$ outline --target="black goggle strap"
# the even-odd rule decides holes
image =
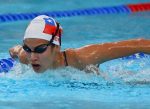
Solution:
[[[61,30],[59,30],[59,37],[60,47],[61,45]]]
[[[55,37],[59,31],[59,23],[55,23],[57,24],[57,26],[56,30],[54,34],[52,34],[52,38],[49,43],[49,44],[53,44],[52,43]]]

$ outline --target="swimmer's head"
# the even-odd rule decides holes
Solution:
[[[31,64],[34,71],[38,73],[40,73],[45,71],[48,69],[54,68],[54,66],[58,64],[55,64],[59,62],[59,61],[58,57],[61,51],[60,52],[61,38],[62,29],[61,27],[54,19],[48,16],[44,15],[39,15],[41,16],[38,16],[32,20],[26,30],[24,37],[23,48],[26,54],[27,59],[29,63],[30,64]]]
[[[39,16],[38,16],[31,21],[27,28],[24,36],[24,40],[30,38],[43,39],[49,41],[53,44],[58,45],[60,46],[61,44],[61,40],[62,28],[59,23],[55,21],[56,20],[51,17],[45,15],[41,15]]]

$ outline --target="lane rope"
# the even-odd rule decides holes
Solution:
[[[112,14],[120,14],[122,13],[129,14],[137,12],[148,11],[150,11],[150,2],[148,3],[132,4],[116,6],[106,7],[98,7],[94,8],[80,9],[73,10],[59,11],[42,12],[28,13],[21,13],[15,14],[11,13],[5,14],[0,14],[0,22],[9,22],[25,20],[29,20],[34,18],[39,15],[47,15],[55,18],[56,17],[60,18],[61,17],[67,17],[80,16],[91,15],[95,15]]]
[[[0,59],[0,73],[4,72],[5,73],[6,73],[13,68],[16,62],[14,59],[10,58],[5,58],[7,59]]]

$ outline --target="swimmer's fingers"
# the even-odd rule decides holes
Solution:
[[[10,48],[9,51],[10,56],[13,58],[17,58],[18,57],[14,51],[14,49],[12,48]]]
[[[18,55],[20,51],[21,47],[22,46],[18,45],[9,49],[9,53],[12,58],[18,58]]]

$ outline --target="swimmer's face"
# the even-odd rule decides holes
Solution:
[[[38,73],[43,72],[52,67],[53,62],[54,64],[55,55],[56,57],[55,47],[52,47],[51,45],[49,46],[45,46],[46,48],[46,50],[41,53],[32,52],[30,53],[31,52],[26,52],[28,61],[29,61],[34,71]],[[42,39],[28,38],[29,39],[25,39],[24,43],[27,47],[31,49],[31,51],[35,51],[35,47],[36,48],[41,45],[46,44],[48,44],[48,41]]]

